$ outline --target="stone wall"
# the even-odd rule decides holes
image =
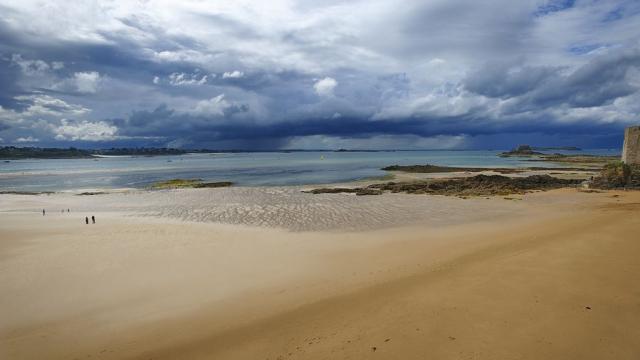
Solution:
[[[622,161],[625,163],[630,165],[635,164],[640,164],[640,126],[635,126],[633,127],[629,127],[625,129],[625,135],[622,156]]]

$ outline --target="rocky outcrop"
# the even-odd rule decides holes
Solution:
[[[234,184],[226,181],[218,182],[203,182],[202,179],[172,179],[170,180],[157,182],[151,185],[150,188],[156,190],[169,189],[192,188],[209,188],[228,187]]]
[[[543,155],[543,153],[535,151],[528,145],[519,145],[517,148],[510,151],[501,153],[499,156],[502,157],[521,156],[524,156]]]
[[[640,165],[629,165],[622,162],[616,162],[605,165],[599,175],[590,182],[589,187],[600,189],[640,189]]]
[[[577,167],[532,167],[510,168],[488,168],[460,167],[451,167],[426,164],[427,165],[393,165],[382,168],[381,170],[390,171],[395,171],[411,173],[440,173],[463,172],[481,172],[488,171],[497,172],[503,174],[513,174],[531,171],[589,171],[594,170],[593,168]]]
[[[307,191],[302,191],[304,192],[314,194],[325,194],[346,193],[353,193],[358,196],[369,195],[380,195],[383,193],[382,190],[367,187],[365,188],[320,188]]]
[[[504,195],[518,193],[522,193],[534,190],[546,190],[570,186],[575,186],[581,183],[581,180],[556,178],[548,175],[536,175],[525,177],[510,177],[498,175],[478,175],[472,177],[420,183],[391,183],[371,185],[372,187],[393,192],[419,193],[445,195]]]
[[[221,182],[212,182],[198,183],[193,185],[192,187],[195,188],[211,188],[228,187],[233,185],[233,182],[223,181]]]
[[[390,182],[370,185],[363,188],[327,188],[315,189],[307,192],[315,194],[328,193],[354,193],[358,195],[377,195],[387,191],[394,193],[425,194],[463,196],[499,195],[520,194],[535,190],[547,190],[565,187],[573,187],[579,185],[583,180],[571,179],[563,179],[552,177],[548,175],[536,175],[525,177],[510,177],[498,175],[478,175],[473,177],[445,180],[412,182]]]
[[[475,172],[491,170],[486,168],[471,168],[453,167],[433,165],[429,164],[423,165],[393,165],[382,168],[381,170],[390,171],[398,171],[412,173],[436,173],[459,172]]]

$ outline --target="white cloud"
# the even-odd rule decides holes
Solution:
[[[55,61],[48,63],[45,61],[37,59],[33,60],[23,58],[21,54],[12,54],[11,59],[11,63],[18,66],[22,73],[28,76],[39,76],[44,75],[52,70],[59,70],[64,68],[64,63],[59,61]]]
[[[240,78],[244,77],[244,72],[236,70],[229,72],[224,72],[222,76],[223,79],[232,78]]]
[[[79,121],[73,122],[66,119],[61,119],[61,125],[53,128],[56,140],[70,140],[75,141],[79,140],[88,141],[98,141],[113,140],[118,138],[116,135],[118,131],[118,128],[103,121],[97,121],[93,122],[87,121]]]
[[[21,114],[15,111],[15,110],[3,108],[0,104],[0,120],[6,124],[10,124],[14,125],[19,123],[23,121]]]
[[[39,94],[35,95],[24,95],[15,97],[16,100],[30,103],[24,111],[19,114],[28,117],[43,116],[47,115],[52,116],[79,116],[89,113],[91,110],[80,105],[70,104],[60,99],[48,95]]]
[[[201,101],[196,104],[194,111],[195,113],[203,115],[215,115],[220,116],[224,115],[224,111],[232,105],[224,98],[225,94],[221,94],[217,96],[210,99]]]
[[[321,96],[333,96],[334,89],[339,84],[336,80],[330,77],[326,77],[317,81],[313,86],[317,94]]]
[[[160,78],[158,76],[154,76],[153,81],[154,84],[159,84],[160,80]]]
[[[198,79],[199,74],[197,73],[193,74],[179,73],[176,72],[169,75],[169,83],[174,86],[193,85],[201,85],[206,84],[208,77],[207,75],[203,75]],[[155,78],[154,81],[155,84]]]
[[[94,70],[90,72],[76,72],[73,77],[73,81],[78,92],[83,93],[96,93],[98,87],[101,80],[100,74]]]
[[[187,50],[169,51],[162,51],[158,52],[152,51],[146,51],[145,55],[155,62],[163,63],[172,62],[188,62],[202,64],[206,64],[211,62],[216,59],[211,55],[194,50],[186,49]]]
[[[23,59],[20,54],[13,54],[11,58],[12,63],[17,65],[21,70],[25,74],[30,76],[37,75],[41,75],[45,73],[50,70],[50,66],[45,61],[39,60],[31,60]]]
[[[60,91],[71,92],[85,94],[93,94],[97,92],[103,79],[99,73],[95,71],[90,71],[86,72],[76,72],[71,76],[56,83],[52,87],[52,89]]]
[[[26,136],[28,137],[20,137],[15,140],[15,142],[20,143],[26,143],[39,142],[40,140],[31,136]]]

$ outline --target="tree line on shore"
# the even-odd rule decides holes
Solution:
[[[180,149],[170,148],[147,148],[143,147],[135,148],[120,148],[100,149],[90,150],[71,147],[67,148],[54,148],[24,147],[6,146],[0,148],[0,158],[5,159],[16,159],[35,158],[39,159],[68,158],[90,158],[99,155],[109,155],[113,156],[120,155],[150,156],[161,155],[180,155],[189,152],[202,152],[202,150],[192,150],[188,151]]]

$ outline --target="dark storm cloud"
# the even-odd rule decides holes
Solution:
[[[143,134],[166,138],[188,138],[197,143],[211,144],[220,143],[233,144],[240,141],[246,144],[254,141],[260,145],[252,148],[263,148],[267,144],[285,144],[290,138],[320,135],[324,136],[350,138],[366,138],[379,135],[416,135],[424,137],[431,137],[441,135],[457,136],[462,134],[470,136],[482,136],[505,133],[570,134],[577,136],[592,134],[604,134],[619,133],[622,129],[621,124],[612,124],[589,122],[577,127],[573,124],[564,124],[554,121],[553,116],[539,116],[516,119],[512,118],[499,123],[489,118],[476,118],[472,115],[443,117],[414,117],[397,119],[371,120],[370,114],[359,114],[334,118],[306,118],[260,123],[250,119],[234,118],[235,114],[245,112],[247,108],[237,107],[227,112],[222,116],[193,115],[178,112],[165,106],[161,106],[152,111],[137,111],[128,119],[115,123],[128,131],[124,134],[133,136]]]
[[[634,50],[598,57],[573,71],[560,67],[505,66],[505,64],[489,64],[469,76],[465,81],[465,86],[468,90],[480,95],[489,97],[514,100],[512,106],[515,110],[526,111],[549,108],[553,106],[564,105],[576,108],[593,107],[602,106],[616,99],[636,93],[639,89],[637,84],[632,84],[628,74],[632,71],[640,69],[640,50]]]
[[[550,80],[557,75],[560,69],[551,67],[535,67],[531,66],[519,67],[519,65],[499,63],[491,63],[484,66],[479,70],[471,74],[465,81],[465,87],[470,91],[485,96],[505,99],[526,94],[536,89],[543,83]]]
[[[0,94],[0,106],[7,108],[12,108],[17,105],[14,97],[22,93],[21,89],[17,86],[18,76],[16,69],[12,67],[9,59],[0,56],[0,83],[2,87]]]

